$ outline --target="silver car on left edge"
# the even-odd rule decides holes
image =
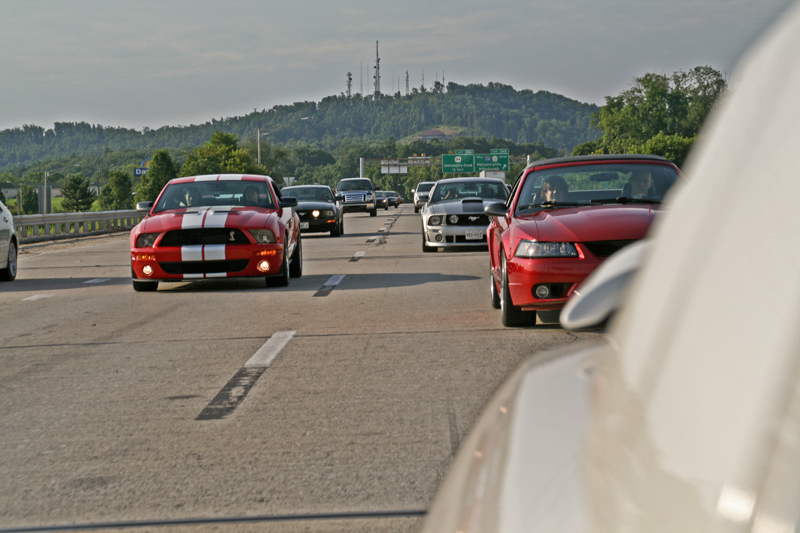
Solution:
[[[421,196],[425,203],[422,209],[422,252],[433,252],[440,248],[483,245],[487,243],[486,230],[489,224],[488,216],[484,212],[484,204],[507,200],[508,192],[503,180],[492,178],[469,177],[471,178],[453,178],[438,180],[427,196]]]
[[[18,251],[18,243],[12,214],[4,204],[0,201],[0,281],[13,281],[17,273]]]

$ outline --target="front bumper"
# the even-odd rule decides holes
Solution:
[[[337,220],[328,218],[326,219],[317,219],[301,220],[300,225],[300,229],[301,233],[329,232],[336,229],[338,225]]]
[[[278,243],[260,245],[197,245],[174,247],[136,248],[131,249],[131,263],[133,276],[140,280],[167,282],[173,282],[240,277],[262,277],[279,274],[283,259],[283,245]],[[149,274],[145,272],[145,267],[149,267]]]
[[[587,254],[581,257],[573,258],[539,258],[535,259],[514,257],[506,262],[509,290],[513,304],[525,311],[542,311],[562,309],[577,288],[584,280],[603,261]],[[542,299],[534,296],[535,287],[541,284],[548,284],[557,297],[546,298]],[[496,272],[496,279],[500,280],[500,273]]]
[[[428,226],[425,230],[426,241],[429,246],[444,248],[449,247],[487,246],[487,228],[482,226],[463,226],[443,225],[441,226]]]

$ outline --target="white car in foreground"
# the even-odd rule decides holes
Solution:
[[[506,200],[508,193],[503,180],[492,178],[450,178],[437,181],[428,194],[423,194],[419,197],[423,203],[422,214],[422,252],[433,252],[440,248],[486,245],[489,217],[484,212],[484,205]]]
[[[16,278],[18,261],[18,242],[16,234],[12,215],[8,208],[0,201],[0,281],[12,281]]]
[[[800,247],[794,246],[800,225],[800,182],[797,178],[795,150],[800,143],[800,54],[800,3],[759,42],[732,76],[731,88],[709,120],[685,170],[686,179],[667,199],[663,215],[654,223],[651,243],[603,342],[534,356],[501,388],[465,440],[425,520],[422,532],[716,532],[795,533],[800,517]],[[775,194],[751,194],[754,190],[767,188]]]

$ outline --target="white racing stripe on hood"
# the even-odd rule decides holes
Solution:
[[[183,229],[187,229],[202,228],[204,219],[209,210],[208,208],[200,211],[196,212],[185,213],[182,218],[181,227]]]
[[[225,226],[228,215],[228,211],[218,212],[212,210],[208,212],[208,213],[203,223],[202,228],[224,228]]]

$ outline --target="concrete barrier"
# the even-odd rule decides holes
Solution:
[[[75,213],[59,213],[43,215],[34,215],[14,216],[15,229],[21,243],[37,242],[42,240],[66,238],[123,230],[129,230],[141,221],[147,213],[134,210],[123,210],[121,211],[110,211]]]

